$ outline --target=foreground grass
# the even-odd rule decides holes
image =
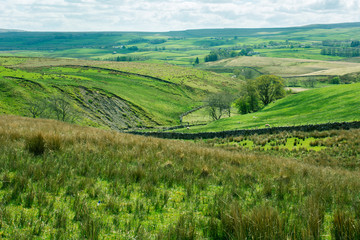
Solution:
[[[61,123],[50,120],[36,120],[2,115],[0,121],[0,237],[5,239],[42,238],[77,239],[81,238],[96,239],[284,239],[357,239],[360,233],[360,192],[359,173],[343,169],[325,167],[302,162],[296,159],[270,156],[263,154],[211,148],[202,144],[140,137]],[[349,131],[349,134],[358,135],[358,131]]]
[[[217,131],[263,127],[267,124],[271,126],[286,126],[297,125],[314,124],[330,122],[355,121],[360,119],[360,111],[359,107],[360,97],[360,83],[354,84],[340,85],[305,91],[287,97],[270,104],[259,112],[222,119],[213,122],[205,126],[193,127],[186,132]]]

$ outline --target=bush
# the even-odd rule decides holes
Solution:
[[[332,84],[340,84],[341,79],[337,76],[335,77],[331,79],[330,79],[329,83]]]
[[[41,155],[44,153],[45,149],[45,142],[43,137],[41,133],[37,134],[38,135],[33,136],[26,140],[26,149],[31,153],[35,155]]]

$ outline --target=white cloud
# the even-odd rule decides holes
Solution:
[[[360,4],[358,0],[304,0],[300,1],[294,0],[225,0],[221,1],[211,0],[167,0],[140,0],[136,1],[128,0],[5,0],[0,6],[0,28],[12,28],[28,30],[49,31],[157,31],[178,30],[200,28],[252,27],[275,27],[296,26],[308,24],[342,22],[360,21]]]

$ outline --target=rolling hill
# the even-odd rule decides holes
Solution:
[[[0,112],[8,114],[31,116],[31,109],[46,102],[45,110],[38,117],[47,117],[59,119],[59,114],[54,108],[57,99],[62,99],[69,103],[68,118],[80,124],[117,129],[122,129],[138,127],[148,127],[160,125],[173,125],[177,123],[181,114],[202,104],[203,98],[210,92],[215,92],[227,89],[236,89],[236,81],[217,74],[192,69],[160,64],[148,64],[103,62],[60,59],[24,58],[2,57],[0,61],[0,82],[1,86],[0,95]]]
[[[345,23],[341,24],[313,25],[307,26],[283,28],[264,28],[252,29],[248,28],[230,29],[204,29],[167,32],[1,32],[0,37],[0,55],[40,57],[55,57],[76,58],[98,60],[164,62],[180,65],[192,65],[197,57],[202,63],[204,58],[211,50],[221,48],[239,51],[243,48],[250,47],[261,53],[262,56],[325,60],[339,60],[345,58],[338,56],[326,56],[320,54],[323,41],[331,40],[348,42],[355,39],[360,33],[360,23]]]
[[[305,91],[287,97],[270,104],[259,112],[222,119],[212,122],[205,126],[192,127],[186,132],[219,131],[252,128],[264,128],[266,124],[273,126],[286,126],[334,122],[351,121],[360,120],[360,110],[359,106],[360,98],[360,83],[355,84],[339,85]]]

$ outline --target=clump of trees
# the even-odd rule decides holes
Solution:
[[[61,121],[65,121],[72,122],[75,116],[72,106],[66,98],[62,96],[55,96],[45,99],[41,99],[39,98],[28,100],[25,108],[28,113],[30,117],[36,118],[40,117],[49,118],[54,118]]]
[[[263,75],[253,80],[247,80],[242,88],[242,92],[239,94],[242,96],[235,101],[235,105],[238,109],[239,113],[244,114],[255,112],[277,99],[279,99],[285,96],[284,84],[284,80],[280,77],[273,75]]]
[[[250,79],[245,81],[239,93],[240,97],[236,99],[232,94],[225,92],[213,94],[208,97],[205,101],[206,105],[208,109],[209,116],[215,121],[226,115],[230,117],[232,104],[236,107],[241,114],[245,114],[258,111],[258,110],[272,102],[285,96],[284,84],[284,80],[280,77],[273,75],[263,75],[254,79]]]
[[[205,62],[215,61],[228,58],[239,56],[251,56],[253,52],[253,49],[251,48],[244,48],[239,51],[241,52],[236,52],[236,51],[223,48],[224,49],[219,49],[213,50],[206,56],[205,57]]]

